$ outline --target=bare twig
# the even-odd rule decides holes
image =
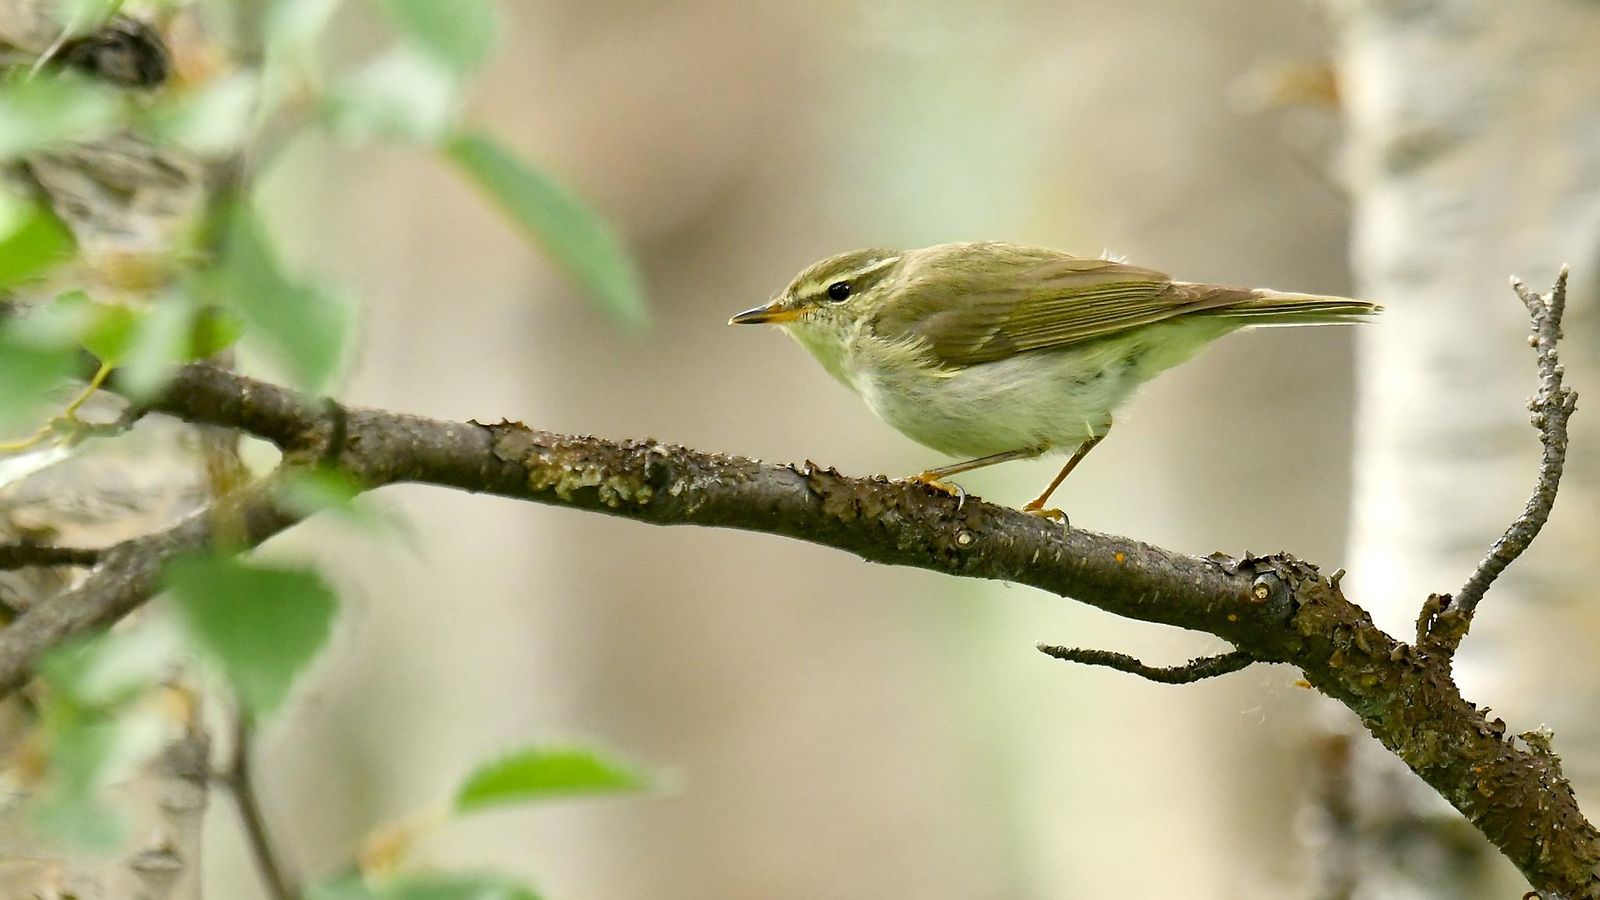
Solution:
[[[1187,684],[1240,671],[1258,660],[1248,654],[1238,650],[1218,655],[1193,659],[1182,665],[1167,667],[1150,666],[1130,655],[1110,651],[1039,644],[1036,649],[1056,659],[1087,665],[1106,667],[1137,676],[1158,683],[1173,685]]]
[[[92,566],[99,560],[101,551],[93,548],[83,548],[63,547],[25,543],[0,545],[0,570],[10,570],[38,566]]]
[[[300,896],[297,880],[290,874],[272,840],[254,783],[251,762],[253,731],[247,716],[241,711],[235,717],[232,737],[233,743],[230,765],[219,777],[234,799],[249,846],[263,884],[271,900],[297,900]]]
[[[1537,483],[1524,509],[1493,545],[1449,606],[1464,620],[1453,643],[1460,643],[1477,605],[1498,576],[1527,549],[1549,518],[1556,497],[1568,447],[1568,421],[1576,406],[1577,393],[1563,385],[1564,370],[1559,361],[1558,343],[1562,337],[1562,319],[1565,309],[1569,270],[1563,266],[1549,295],[1540,295],[1527,289],[1520,281],[1513,279],[1512,286],[1529,311],[1532,327],[1529,343],[1535,348],[1540,382],[1539,392],[1529,404],[1532,425],[1539,430],[1543,448]]]

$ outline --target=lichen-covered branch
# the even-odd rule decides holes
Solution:
[[[1576,407],[1577,393],[1563,384],[1564,372],[1559,360],[1558,342],[1561,338],[1569,272],[1563,267],[1549,295],[1537,294],[1515,279],[1511,285],[1528,310],[1533,328],[1529,340],[1536,352],[1540,389],[1530,404],[1531,424],[1539,431],[1543,448],[1536,486],[1523,511],[1494,543],[1455,598],[1454,607],[1468,620],[1495,579],[1530,546],[1550,516],[1559,487],[1568,447],[1568,421]]]
[[[1238,651],[1208,665],[1225,667],[1252,661],[1294,664],[1313,687],[1348,706],[1370,732],[1462,813],[1542,891],[1573,897],[1600,897],[1600,834],[1583,816],[1547,740],[1536,732],[1516,736],[1458,693],[1446,660],[1388,636],[1318,568],[1288,556],[1196,558],[1129,539],[1073,528],[967,497],[964,502],[913,483],[847,476],[811,465],[781,465],[645,441],[616,441],[540,431],[515,422],[449,422],[374,409],[344,408],[206,365],[184,367],[151,410],[264,437],[285,451],[285,465],[334,464],[372,488],[399,482],[425,483],[649,522],[737,528],[811,541],[879,562],[1029,585],[1127,617],[1206,632],[1229,641]],[[41,654],[67,637],[108,624],[145,602],[157,588],[162,561],[215,539],[215,522],[230,522],[230,536],[251,545],[292,524],[297,516],[277,505],[271,481],[233,491],[214,509],[163,532],[111,547],[80,587],[23,615],[0,634],[0,690],[13,690],[28,678]]]
[[[1576,407],[1577,393],[1564,385],[1564,370],[1560,363],[1558,345],[1561,338],[1569,271],[1563,266],[1549,294],[1540,295],[1513,278],[1512,287],[1527,308],[1531,322],[1530,345],[1535,349],[1540,388],[1529,404],[1531,424],[1540,432],[1542,452],[1536,485],[1523,510],[1495,542],[1456,595],[1432,594],[1423,604],[1418,618],[1417,647],[1447,666],[1470,628],[1477,606],[1496,579],[1530,546],[1551,515],[1563,471],[1568,447],[1568,422]]]

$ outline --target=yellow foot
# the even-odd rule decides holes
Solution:
[[[965,490],[960,485],[940,481],[934,473],[925,471],[907,480],[923,485],[937,492],[956,498],[958,502],[963,503],[967,495]]]
[[[1052,508],[1046,509],[1040,504],[1030,503],[1021,508],[1024,512],[1060,523],[1065,526],[1070,526],[1070,521],[1067,515],[1059,509]]]

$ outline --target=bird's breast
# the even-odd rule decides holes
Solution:
[[[1110,413],[1137,386],[1127,354],[1108,343],[1051,351],[1038,351],[962,368],[939,367],[925,351],[914,353],[896,347],[880,348],[858,358],[853,386],[878,416],[913,440],[950,456],[975,457],[1022,449],[1068,450],[1103,432]]]

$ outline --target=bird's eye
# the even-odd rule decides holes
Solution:
[[[852,287],[847,281],[838,281],[829,285],[826,292],[829,299],[833,302],[838,303],[846,300],[852,295]]]

